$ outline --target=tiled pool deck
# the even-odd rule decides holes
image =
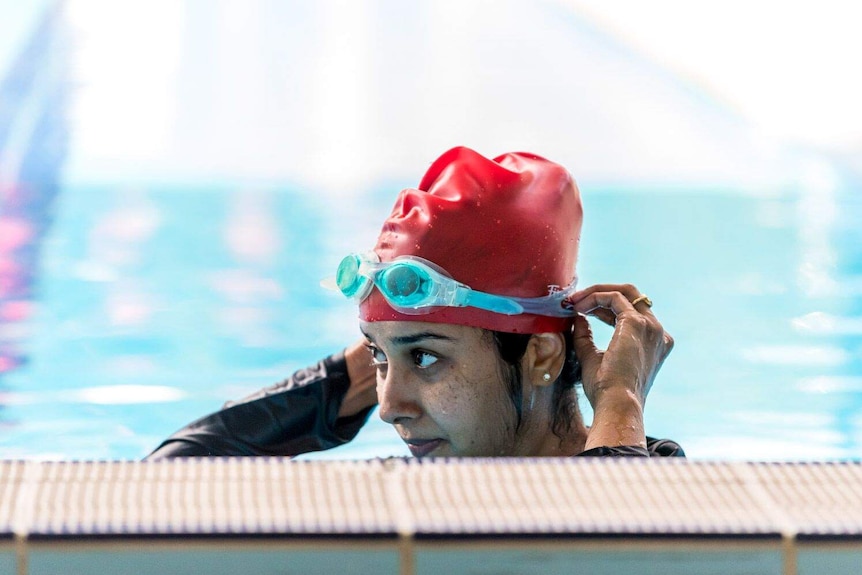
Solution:
[[[29,574],[56,573],[330,573],[459,574],[525,573],[758,574],[858,573],[862,562],[862,466],[858,463],[737,463],[655,460],[459,460],[424,462],[400,459],[339,462],[294,462],[276,458],[229,458],[150,462],[0,462],[0,573]]]

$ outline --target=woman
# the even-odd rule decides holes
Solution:
[[[490,160],[463,146],[448,151],[432,164],[417,188],[402,191],[373,251],[344,257],[334,283],[345,295],[358,301],[364,340],[277,385],[193,423],[164,442],[149,458],[196,455],[291,455],[333,447],[352,440],[377,402],[381,418],[393,425],[414,456],[683,455],[677,444],[645,438],[642,409],[653,380],[674,343],[650,310],[651,301],[631,285],[601,285],[575,291],[575,270],[582,217],[580,195],[569,173],[559,165],[532,154],[510,153]],[[608,350],[597,350],[584,315],[592,315],[615,327]],[[593,425],[587,429],[581,419],[575,388],[579,380],[594,411]]]

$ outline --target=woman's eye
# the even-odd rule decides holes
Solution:
[[[387,364],[387,359],[384,353],[378,348],[369,344],[366,349],[368,349],[372,359],[372,364],[375,366],[379,366]]]
[[[422,351],[416,351],[413,355],[414,362],[417,367],[422,368],[427,368],[431,366],[438,361],[438,357],[430,353]]]

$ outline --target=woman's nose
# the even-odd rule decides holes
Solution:
[[[409,377],[399,377],[397,370],[389,368],[384,379],[378,379],[377,388],[379,407],[379,415],[381,419],[390,424],[403,423],[408,420],[417,418],[422,414],[415,391],[415,387]]]

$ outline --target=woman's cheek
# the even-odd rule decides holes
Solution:
[[[459,428],[465,426],[465,419],[469,419],[469,404],[465,403],[469,390],[469,386],[465,380],[451,372],[449,377],[428,388],[426,398],[427,411],[433,412],[432,417],[440,424],[446,426],[448,431],[454,431]]]

